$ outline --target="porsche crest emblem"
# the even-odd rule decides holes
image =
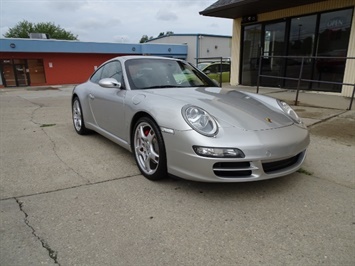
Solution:
[[[266,121],[270,123],[272,123],[272,120],[268,117],[264,119],[266,120]]]

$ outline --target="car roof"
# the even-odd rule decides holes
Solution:
[[[113,58],[110,60],[108,61],[115,60],[119,59],[123,61],[124,61],[132,59],[164,59],[176,61],[182,61],[179,59],[174,58],[159,56],[153,56],[135,55],[131,55],[127,56],[120,56]]]

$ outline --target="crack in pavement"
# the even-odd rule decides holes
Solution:
[[[24,221],[26,225],[27,226],[31,229],[32,233],[33,236],[38,239],[41,243],[43,248],[44,248],[48,251],[49,257],[53,260],[55,264],[60,265],[59,261],[58,260],[58,252],[52,249],[46,241],[39,236],[37,235],[36,231],[33,226],[30,225],[28,218],[28,214],[24,211],[23,206],[23,202],[21,202],[18,198],[14,198],[19,206],[20,211],[25,215]]]
[[[30,115],[30,122],[31,122],[36,125],[41,125],[41,124],[35,121],[34,120],[34,116],[35,112],[45,106],[38,103],[33,102],[28,99],[24,98],[20,96],[16,96],[19,98],[26,101],[31,103],[32,104],[36,106],[37,107],[33,110],[32,111]]]
[[[11,199],[17,199],[34,196],[48,194],[55,192],[63,191],[73,189],[82,187],[87,186],[95,185],[113,181],[135,177],[141,176],[141,174],[133,174],[135,175],[130,175],[122,177],[119,177],[101,181],[96,182],[92,182],[63,188],[52,190],[36,193],[29,194],[17,196],[13,197],[13,196],[5,198],[0,199],[0,202],[3,201]]]
[[[73,172],[78,176],[84,181],[88,184],[90,184],[91,183],[89,179],[86,178],[80,174],[67,164],[58,154],[56,148],[56,144],[55,142],[44,129],[45,128],[40,128],[45,134],[51,142],[53,146],[52,150],[55,155],[63,165],[64,163],[65,167]],[[32,112],[30,117],[30,121],[36,125],[43,125],[40,123],[35,121],[34,118],[35,112],[39,110],[44,107],[45,107],[45,105],[37,103],[34,102],[20,96],[17,96],[20,98],[27,101],[36,106],[38,106]]]
[[[67,167],[67,169],[71,170],[73,172],[78,176],[84,181],[88,184],[90,184],[91,183],[89,179],[86,178],[79,173],[67,164],[58,154],[56,148],[56,144],[55,142],[50,136],[44,129],[45,128],[41,128],[41,129],[46,135],[51,142],[53,146],[52,148],[53,152],[58,159]]]

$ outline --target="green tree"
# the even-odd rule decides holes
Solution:
[[[149,40],[153,39],[153,36],[149,37],[147,35],[143,35],[140,40],[140,43],[143,43],[148,41]],[[162,32],[160,32],[158,36],[157,37],[157,38],[170,35],[174,34],[174,32],[172,31],[167,31],[166,33]]]
[[[139,43],[144,43],[148,41],[149,40],[153,39],[153,37],[152,36],[148,37],[147,35],[143,35],[140,40]]]
[[[140,40],[139,43],[144,43],[148,40],[148,36],[147,35],[143,35]]]
[[[164,32],[160,32],[158,36],[159,37],[161,37],[171,35],[175,33],[172,31],[167,31],[166,33]]]
[[[56,25],[52,22],[31,23],[26,20],[23,20],[15,25],[15,26],[9,29],[3,36],[7,38],[29,38],[29,33],[43,33],[48,34],[50,38],[54,39],[65,40],[78,40],[78,36],[62,28],[58,25]]]

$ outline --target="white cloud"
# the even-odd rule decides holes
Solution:
[[[174,21],[178,20],[178,16],[174,13],[170,11],[166,10],[159,10],[156,15],[157,16],[155,16],[157,20],[170,21]]]
[[[65,0],[50,0],[46,2],[49,8],[62,11],[67,11],[72,12],[77,10],[83,7],[83,5],[87,5],[88,3],[88,1],[84,0],[79,1]]]
[[[0,0],[0,30],[3,35],[8,29],[24,19],[34,23],[43,22],[52,22],[56,24],[78,36],[79,40],[83,41],[106,42],[121,42],[123,37],[124,42],[138,42],[143,35],[157,37],[160,32],[172,31],[175,33],[198,33],[215,34],[230,35],[232,30],[232,20],[201,16],[199,12],[203,10],[215,2],[216,0],[125,0],[7,0]]]
[[[125,35],[117,35],[113,36],[113,41],[119,43],[126,43],[131,42],[129,36]]]
[[[91,18],[87,18],[78,22],[77,25],[78,28],[87,29],[99,29],[103,30],[103,29],[116,27],[121,24],[121,21],[118,19],[108,19],[110,20],[105,19]]]
[[[77,23],[77,27],[79,28],[86,29],[94,29],[99,28],[103,26],[103,22],[95,18],[87,18],[85,19],[78,22],[80,23]]]

